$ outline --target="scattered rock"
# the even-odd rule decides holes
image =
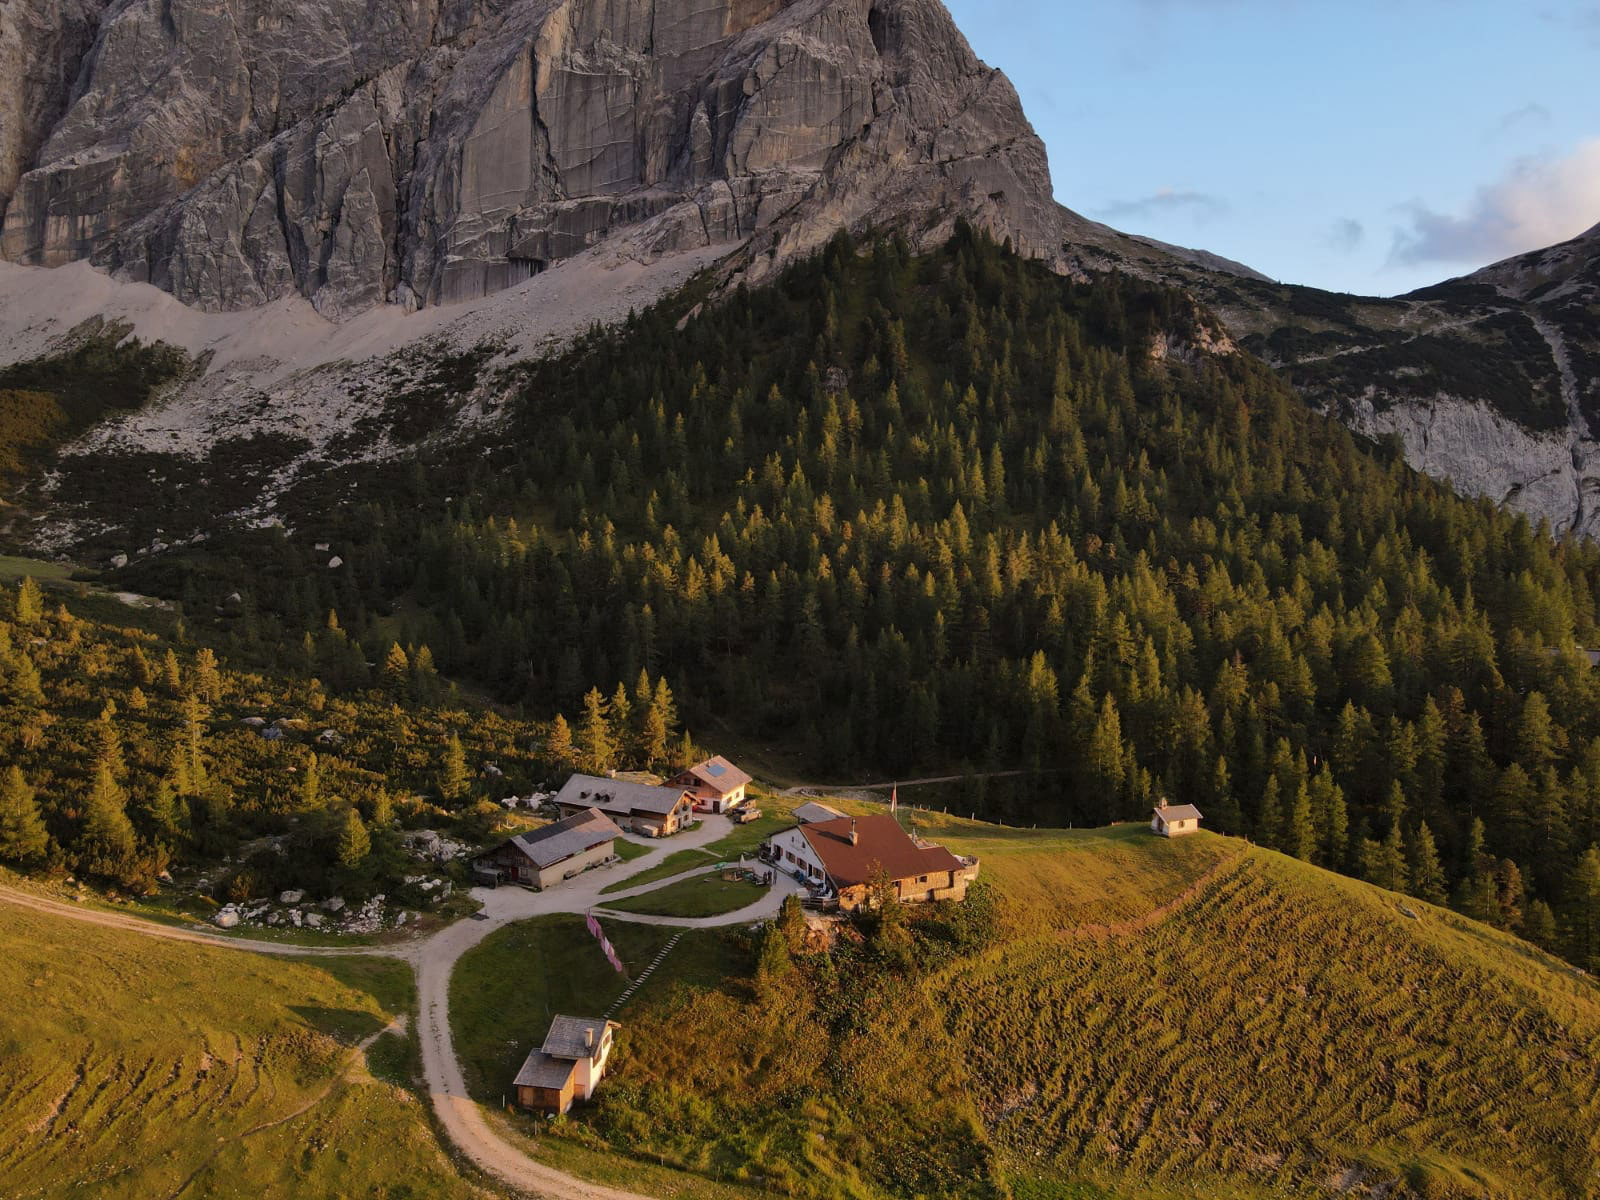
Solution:
[[[324,910],[330,913],[338,913],[344,910],[346,906],[346,901],[341,897],[334,896],[324,901],[322,906]]]
[[[326,920],[323,914],[313,912],[305,915],[304,919],[306,927],[313,929],[318,929],[322,928]]]
[[[333,570],[342,567],[344,560],[338,556],[334,556],[329,561],[327,565],[328,569]]]
[[[125,568],[128,564],[129,558],[126,553],[118,553],[110,557],[109,566],[114,570],[119,570]]]

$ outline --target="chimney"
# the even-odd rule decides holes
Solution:
[[[594,1047],[594,1030],[592,1026],[586,1028],[584,1037],[585,1047],[590,1053],[591,1058]]]
[[[848,837],[849,842],[853,846],[857,845],[859,837],[855,818],[851,818],[850,831]]]

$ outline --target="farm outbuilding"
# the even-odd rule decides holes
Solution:
[[[1199,832],[1203,816],[1194,805],[1182,805],[1176,806],[1162,805],[1154,810],[1152,821],[1152,831],[1161,836],[1170,838],[1189,835]]]
[[[474,859],[472,868],[482,876],[544,889],[615,857],[615,843],[622,831],[603,813],[589,809],[543,827],[514,837]]]
[[[620,1024],[600,1018],[582,1018],[558,1015],[553,1021],[542,1045],[530,1052],[514,1082],[517,1104],[524,1108],[558,1115],[566,1113],[575,1101],[591,1099],[602,1078],[613,1046],[613,1034]]]

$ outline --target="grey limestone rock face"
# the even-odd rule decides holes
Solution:
[[[1059,257],[1064,211],[1054,206],[1045,155],[1008,81],[978,61],[938,0],[131,0],[107,9],[101,0],[15,0],[22,18],[0,28],[0,65],[24,60],[33,74],[0,84],[0,257],[44,266],[86,258],[122,277],[157,284],[188,304],[214,310],[247,308],[298,292],[335,321],[381,303],[438,304],[501,290],[609,238],[644,256],[721,243],[752,243],[745,268],[753,278],[845,227],[897,223],[934,234],[964,215],[1033,253]]]

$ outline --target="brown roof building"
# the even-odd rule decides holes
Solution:
[[[964,900],[971,882],[979,875],[978,860],[960,858],[942,846],[917,839],[906,833],[892,815],[881,814],[857,818],[843,817],[807,823],[777,835],[769,842],[769,857],[781,867],[802,876],[836,898],[842,909],[851,910],[870,902],[871,883],[886,876],[900,901]]]

